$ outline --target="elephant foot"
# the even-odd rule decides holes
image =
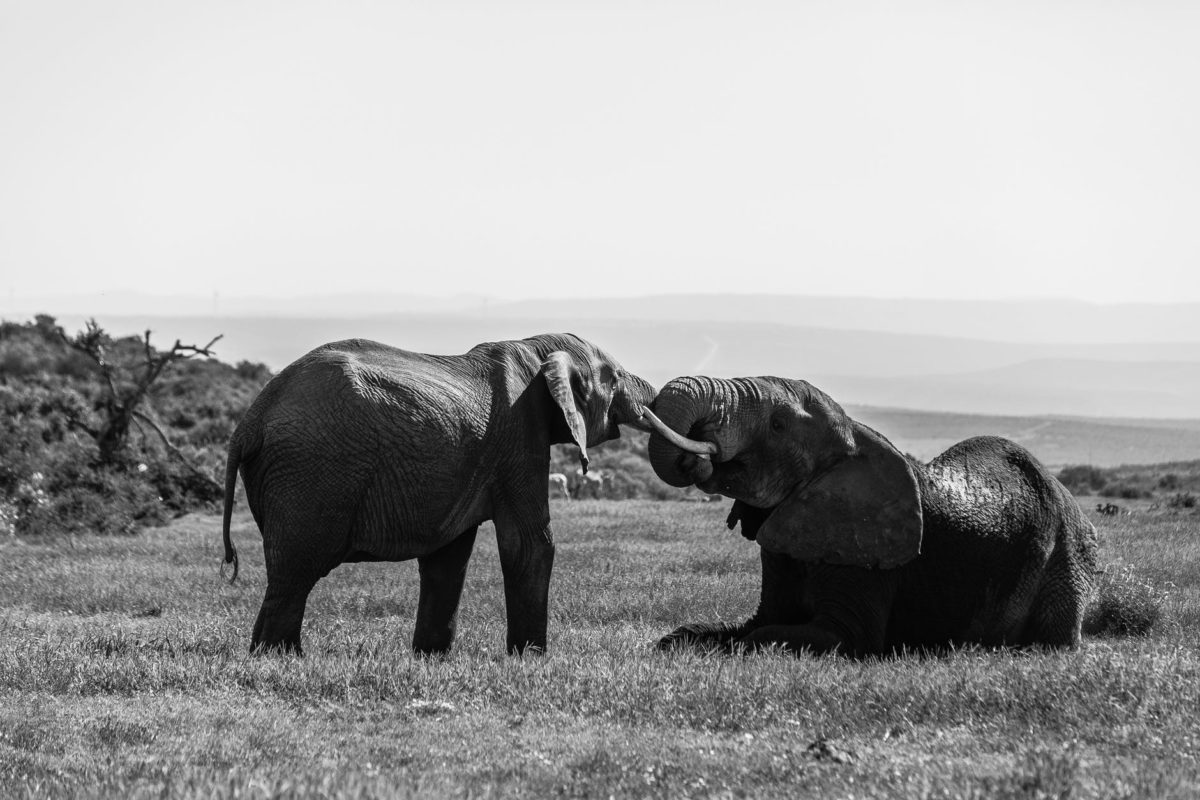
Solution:
[[[275,655],[286,655],[303,656],[304,654],[299,641],[283,641],[270,643],[264,642],[252,642],[250,649],[250,655],[257,657]]]
[[[450,652],[456,631],[458,609],[469,560],[476,537],[477,526],[469,529],[435,552],[418,558],[420,591],[417,614],[412,643],[413,651],[420,656],[444,656]]]
[[[675,650],[692,649],[708,653],[717,652],[729,652],[729,645],[736,637],[738,628],[722,623],[692,623],[678,628],[658,640],[656,647],[661,650]]]
[[[414,634],[412,648],[415,656],[442,657],[449,655],[452,648],[454,633],[453,629],[446,631],[442,631],[432,635],[419,631]]]
[[[507,646],[508,655],[521,656],[544,656],[546,651],[546,646],[544,642],[540,644],[529,642],[521,644],[510,643]]]
[[[413,647],[414,656],[420,660],[435,661],[440,661],[448,659],[451,649],[449,646],[442,648],[427,648]]]
[[[800,651],[795,650],[786,643],[767,640],[761,641],[748,637],[729,641],[725,646],[725,651],[728,655],[745,657],[761,653],[780,653],[790,655],[798,655]]]
[[[748,654],[760,652],[779,652],[795,655],[803,653],[816,656],[827,654],[836,654],[858,657],[879,652],[879,648],[871,650],[849,645],[836,634],[813,624],[796,625],[768,625],[754,629],[731,643],[733,651],[740,654]]]
[[[297,583],[281,583],[268,581],[266,594],[253,630],[251,646],[251,653],[278,651],[302,655],[301,640],[301,629],[307,597],[316,580]]]

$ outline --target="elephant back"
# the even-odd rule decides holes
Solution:
[[[999,437],[983,436],[965,440],[948,449],[920,470],[923,510],[927,525],[938,531],[953,531],[955,536],[973,540],[972,547],[988,550],[994,547],[1010,550],[1015,543],[1022,550],[1031,547],[1049,552],[1053,547],[1058,530],[1070,522],[1070,510],[1079,508],[1069,496],[1063,498],[1061,486],[1027,450],[1016,443]],[[956,546],[943,535],[940,541],[929,543],[931,547]]]
[[[945,451],[921,470],[923,510],[925,517],[924,572],[938,574],[943,591],[957,599],[960,614],[966,618],[964,640],[992,644],[1030,642],[1077,644],[1080,614],[1091,593],[1097,546],[1095,530],[1070,494],[1024,447],[1000,437],[985,436],[965,440]],[[1045,627],[1066,630],[1047,635]]]

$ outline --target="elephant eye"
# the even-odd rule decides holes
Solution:
[[[778,433],[784,431],[786,426],[783,420],[777,416],[772,418],[770,424],[771,430]]]

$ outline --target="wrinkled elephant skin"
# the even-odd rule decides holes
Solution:
[[[653,432],[648,448],[655,473],[674,486],[692,485],[736,499],[727,523],[759,544],[763,580],[758,611],[742,624],[698,623],[683,626],[659,641],[663,648],[692,645],[733,649],[778,645],[794,651],[835,652],[858,656],[893,652],[903,648],[935,649],[954,644],[1076,646],[1080,641],[1082,617],[1093,588],[1097,544],[1095,531],[1067,490],[1023,447],[999,437],[981,436],[958,443],[926,465],[898,452],[881,434],[849,418],[830,397],[804,381],[775,378],[718,379],[685,376],[667,383],[651,406],[658,420],[696,447],[707,442],[718,454],[709,465]]]
[[[618,425],[637,423],[655,390],[597,347],[570,334],[546,334],[523,340],[480,344],[463,355],[441,356],[409,352],[366,340],[340,341],[317,348],[280,372],[260,393],[231,437],[226,475],[224,530],[227,563],[237,561],[228,533],[239,467],[250,508],[263,537],[267,576],[266,595],[253,630],[252,649],[300,650],[300,632],[307,597],[314,584],[340,563],[417,560],[421,585],[412,647],[420,653],[446,653],[453,640],[460,596],[478,525],[494,520],[505,588],[508,650],[545,649],[548,591],[554,552],[546,491],[550,444],[575,443],[585,469],[588,449],[620,435]]]

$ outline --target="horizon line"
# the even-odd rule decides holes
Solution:
[[[506,296],[460,292],[451,293],[417,292],[363,288],[325,293],[310,292],[284,295],[270,295],[261,293],[231,294],[216,289],[210,293],[194,292],[157,292],[138,289],[118,289],[110,291],[44,292],[17,293],[13,288],[5,295],[0,295],[0,307],[9,307],[17,303],[52,301],[163,300],[209,304],[228,302],[242,303],[265,301],[273,304],[370,298],[376,304],[389,298],[417,301],[431,300],[480,306],[575,300],[592,302],[615,301],[638,301],[668,298],[706,298],[727,297],[748,299],[761,298],[824,301],[907,302],[961,304],[988,304],[1055,303],[1103,307],[1126,306],[1183,306],[1200,305],[1200,299],[1167,299],[1099,300],[1061,295],[958,296],[837,294],[758,291],[698,291],[592,295],[574,294]]]

